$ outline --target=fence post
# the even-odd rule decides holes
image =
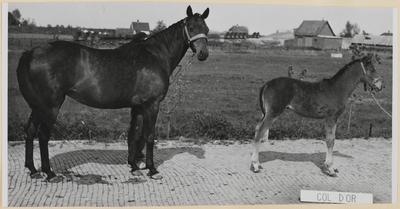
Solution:
[[[370,123],[369,132],[369,138],[371,138],[372,134],[372,129],[373,125],[374,124]]]

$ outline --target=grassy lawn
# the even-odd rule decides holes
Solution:
[[[341,67],[350,62],[350,54],[344,54],[343,59],[331,58],[329,53],[308,51],[283,51],[279,50],[237,51],[225,51],[215,48],[211,48],[209,58],[204,62],[193,60],[191,68],[187,70],[181,79],[185,83],[181,101],[178,104],[177,108],[171,115],[171,137],[182,136],[200,138],[248,140],[253,138],[254,128],[261,116],[258,100],[259,88],[267,81],[275,77],[286,76],[288,67],[292,65],[295,71],[294,77],[297,77],[304,68],[308,68],[307,80],[318,80],[333,76]],[[88,107],[68,98],[62,107],[59,118],[66,126],[70,136],[76,139],[86,139],[107,140],[124,139],[130,122],[130,109],[110,110],[96,109]],[[337,138],[343,138],[367,137],[372,123],[372,137],[392,138],[392,121],[375,103],[360,84],[355,92],[364,98],[354,106],[349,133],[346,135],[349,116],[349,106],[339,120],[337,131]],[[23,140],[23,127],[30,113],[30,109],[19,92],[16,73],[19,58],[23,50],[14,48],[8,54],[8,83],[8,140]],[[279,139],[320,138],[324,137],[323,121],[300,117],[290,111],[286,111],[276,122],[270,132],[271,138]],[[392,61],[389,55],[381,55],[386,60],[376,67],[387,87],[375,95],[383,107],[391,113],[392,109]],[[160,140],[166,138],[167,122],[166,114],[160,112],[157,124],[157,134]],[[170,88],[167,99],[174,95],[175,83]],[[184,65],[190,57],[190,49],[180,64]]]

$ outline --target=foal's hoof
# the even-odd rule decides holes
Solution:
[[[150,178],[152,179],[159,180],[160,180],[164,177],[159,173],[153,175],[151,175]]]
[[[323,169],[323,173],[324,173],[332,177],[337,177],[338,169],[331,167],[324,166],[326,167]]]
[[[258,166],[254,166],[254,164],[255,163],[251,162],[250,170],[254,172],[255,173],[260,173],[260,169],[264,169],[263,168],[260,164]]]

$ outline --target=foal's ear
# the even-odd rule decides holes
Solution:
[[[191,6],[189,5],[186,12],[188,17],[194,16],[193,15],[193,14]]]
[[[204,20],[205,19],[208,17],[209,13],[209,8],[207,8],[203,13],[201,16]]]

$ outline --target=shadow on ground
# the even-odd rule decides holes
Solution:
[[[66,173],[70,172],[70,169],[77,166],[88,163],[94,163],[114,165],[123,164],[127,164],[128,154],[128,150],[104,150],[86,149],[84,150],[80,150],[68,152],[56,155],[50,159],[50,162],[54,172],[59,173]],[[154,149],[154,163],[156,167],[160,166],[162,164],[166,161],[172,159],[176,155],[183,153],[188,153],[193,155],[200,159],[204,159],[205,152],[202,148],[196,147],[179,147],[175,148]],[[129,169],[126,170],[129,172]]]
[[[270,151],[259,152],[259,157],[260,163],[263,163],[271,161],[278,160],[296,162],[311,162],[321,169],[322,172],[325,172],[324,164],[325,160],[326,154],[325,152],[315,153],[289,153]],[[334,151],[333,153],[333,157],[353,158],[352,156],[343,154],[338,152],[339,151]]]

